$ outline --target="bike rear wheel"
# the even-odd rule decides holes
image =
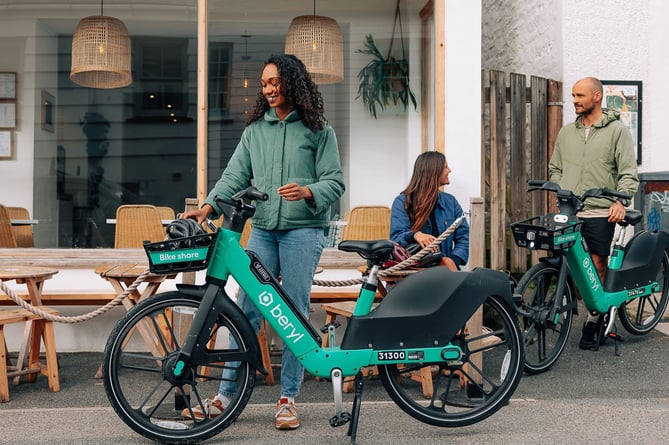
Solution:
[[[667,251],[665,251],[657,275],[656,280],[660,287],[658,291],[654,292],[649,295],[631,300],[621,305],[618,314],[621,322],[627,331],[634,335],[645,335],[654,329],[661,320],[667,307],[669,299],[669,257]]]
[[[199,299],[176,292],[166,292],[141,302],[131,310],[115,325],[105,347],[103,369],[105,391],[112,406],[121,419],[136,432],[150,439],[164,443],[181,444],[197,442],[215,435],[230,425],[240,414],[248,402],[254,386],[255,370],[242,356],[248,352],[249,347],[236,322],[223,313],[219,315],[211,331],[210,341],[201,349],[193,352],[192,363],[179,377],[173,371],[177,357],[199,304]],[[215,418],[192,419],[192,408],[199,407],[203,412],[208,399],[217,393],[223,375],[236,382],[237,390],[229,405]]]
[[[397,405],[408,414],[424,423],[444,427],[460,427],[481,421],[493,414],[507,402],[515,390],[522,376],[523,358],[522,336],[512,309],[496,297],[489,297],[482,306],[484,330],[482,334],[469,333],[465,326],[451,342],[461,347],[464,353],[461,361],[422,364],[418,366],[396,364],[379,366],[380,377],[387,392]],[[432,394],[424,394],[422,385],[413,377],[422,373],[429,373],[432,377]]]
[[[573,321],[573,315],[572,304],[575,300],[575,294],[570,281],[566,280],[564,292],[558,311],[554,316],[550,318],[550,311],[554,304],[559,276],[559,268],[545,263],[539,263],[530,268],[522,277],[516,288],[516,293],[522,296],[521,309],[531,315],[519,317],[519,322],[523,331],[525,350],[525,370],[530,374],[536,374],[548,370],[558,359],[565,347],[570,333]]]

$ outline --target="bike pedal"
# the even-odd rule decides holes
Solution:
[[[623,342],[623,337],[620,335],[614,332],[610,332],[607,337],[615,341],[622,342]]]
[[[338,328],[342,325],[341,324],[338,320],[335,320],[327,324],[320,328],[320,330],[322,333],[326,333],[328,332],[328,328],[331,324],[332,325],[336,328]]]
[[[343,412],[330,418],[329,421],[330,426],[335,427],[341,426],[346,424],[347,423],[351,420],[351,414],[347,412]]]

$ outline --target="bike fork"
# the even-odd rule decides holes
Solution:
[[[559,273],[557,287],[553,301],[552,308],[551,306],[548,319],[552,324],[557,324],[559,317],[559,310],[564,306],[563,298],[565,291],[567,281],[568,271],[568,267],[566,262],[564,258],[562,258]]]

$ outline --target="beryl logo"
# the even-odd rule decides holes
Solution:
[[[266,307],[272,304],[273,300],[273,295],[267,291],[263,291],[259,296],[259,300],[260,304]]]
[[[262,306],[267,307],[273,306],[269,311],[269,313],[276,321],[280,327],[284,332],[285,336],[284,340],[296,343],[303,338],[304,334],[298,331],[295,325],[290,321],[288,317],[283,314],[283,309],[280,303],[273,305],[273,294],[266,291],[263,291],[259,296],[259,302]]]

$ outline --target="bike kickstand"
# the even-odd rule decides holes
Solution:
[[[351,416],[352,417],[351,422],[349,426],[348,434],[351,438],[350,445],[355,445],[357,430],[358,423],[360,411],[363,386],[363,377],[361,372],[358,372],[355,377],[354,384],[354,397]]]

